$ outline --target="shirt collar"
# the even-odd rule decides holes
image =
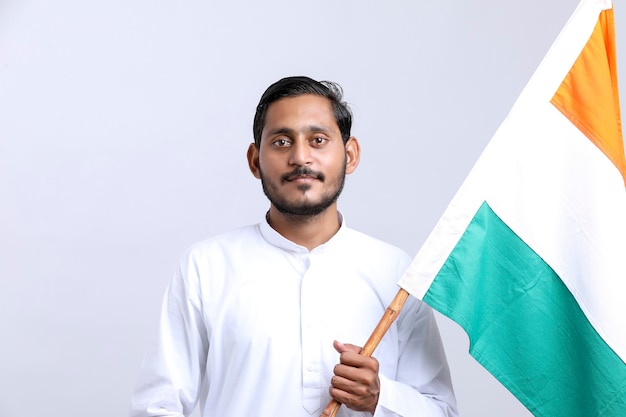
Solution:
[[[265,216],[259,225],[261,234],[267,242],[274,246],[287,251],[298,253],[309,253],[308,249],[293,242],[284,237],[270,226],[267,220],[267,216]],[[327,242],[313,249],[311,252],[322,251],[340,238],[345,228],[345,223],[343,215],[339,212],[337,212],[339,217],[340,227],[336,234]]]

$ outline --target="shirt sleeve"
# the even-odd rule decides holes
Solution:
[[[393,377],[380,375],[380,392],[378,405],[373,417],[389,417],[396,416],[409,417],[426,416],[457,417],[458,413],[448,366],[439,332],[432,309],[424,303],[410,296],[398,320],[399,344],[400,352],[397,375]]]
[[[157,417],[173,416],[178,417],[189,416],[196,406],[202,386],[208,348],[207,332],[203,322],[199,297],[199,282],[193,268],[186,268],[183,264],[168,287],[164,296],[159,326],[155,343],[149,349],[143,361],[135,391],[131,401],[130,417]]]

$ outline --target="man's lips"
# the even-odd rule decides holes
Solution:
[[[317,176],[305,175],[291,175],[286,178],[286,181],[306,180],[314,180],[319,178]]]
[[[301,180],[306,181],[313,180],[317,180],[324,181],[324,174],[320,173],[307,168],[298,168],[293,171],[282,176],[281,179],[284,182],[288,182]]]

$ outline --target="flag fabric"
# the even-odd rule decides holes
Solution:
[[[626,164],[619,109],[612,2],[600,0],[583,0],[575,11],[420,250],[398,285],[464,327],[470,341],[470,353],[536,416],[561,416],[626,416]]]

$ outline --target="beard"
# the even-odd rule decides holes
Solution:
[[[329,207],[336,202],[342,191],[345,183],[346,169],[346,160],[344,159],[343,167],[340,173],[336,178],[332,179],[324,193],[315,201],[310,200],[304,201],[289,201],[285,196],[280,194],[278,185],[264,176],[262,170],[260,173],[263,191],[266,196],[274,207],[281,213],[289,216],[301,218],[306,217],[314,217],[322,213]],[[290,173],[286,174],[281,177],[281,184],[287,182],[289,177],[294,176],[301,176],[305,175],[314,177],[322,183],[326,183],[326,175],[313,171],[309,168],[305,167],[299,167]],[[303,194],[312,186],[304,184],[299,187]]]

